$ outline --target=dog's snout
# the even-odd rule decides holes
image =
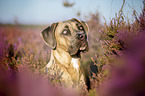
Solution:
[[[78,39],[80,40],[84,40],[86,37],[86,35],[84,34],[77,34]]]

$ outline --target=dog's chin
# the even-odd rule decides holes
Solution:
[[[70,57],[76,58],[80,58],[80,55],[81,51],[79,50],[78,49],[76,53],[69,54],[72,56]]]

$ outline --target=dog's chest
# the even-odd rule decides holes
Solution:
[[[71,60],[71,64],[72,64],[75,70],[77,70],[78,73],[80,64],[79,58],[72,58]]]

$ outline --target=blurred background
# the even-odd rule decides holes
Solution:
[[[45,28],[51,24],[55,22],[58,22],[66,20],[73,18],[78,18],[76,19],[82,20],[88,23],[90,31],[89,34],[89,39],[90,49],[89,54],[88,52],[85,60],[92,60],[88,57],[93,57],[97,52],[96,48],[101,47],[97,44],[96,43],[98,39],[99,41],[100,35],[99,29],[104,23],[109,24],[112,18],[116,17],[117,14],[120,10],[122,6],[123,2],[123,0],[12,0],[1,0],[0,3],[0,10],[1,16],[0,14],[1,33],[2,31],[6,38],[7,36],[5,35],[9,35],[7,39],[11,43],[15,43],[21,41],[23,45],[24,46],[25,46],[36,53],[41,58],[40,54],[43,54],[46,50],[47,51],[48,47],[45,45],[40,37],[40,32]],[[135,19],[132,15],[134,9],[135,10],[138,17],[142,11],[143,5],[142,0],[126,0],[122,10],[125,17],[125,20],[130,22],[133,23]],[[45,51],[41,51],[44,49]]]
[[[93,14],[99,13],[99,19],[101,23],[104,23],[106,18],[106,22],[109,22],[111,18],[115,17],[115,15],[120,9],[123,3],[123,0],[36,0],[12,0],[14,1],[8,0],[1,0],[0,3],[0,14],[1,12],[0,18],[0,22],[3,24],[15,24],[16,22],[19,24],[32,24],[36,25],[45,24],[49,24],[55,22],[66,20],[72,18],[76,18],[84,20],[86,20],[90,19],[90,15]],[[135,9],[139,15],[141,12],[143,7],[142,0],[126,0],[125,3],[123,11],[126,16],[126,18],[131,19],[132,10]]]
[[[91,92],[84,94],[91,96],[106,96],[103,94],[112,94],[107,96],[144,96],[145,88],[143,85],[145,84],[144,73],[143,69],[142,64],[144,65],[144,44],[145,16],[145,0],[0,0],[0,68],[0,72],[4,75],[0,74],[0,76],[4,78],[0,80],[0,94],[7,94],[6,90],[11,90],[11,83],[9,82],[18,73],[22,71],[20,65],[28,65],[33,73],[37,70],[41,71],[46,64],[48,63],[50,54],[50,48],[45,44],[40,36],[41,31],[53,23],[62,21],[74,18],[87,22],[89,29],[89,45],[90,49],[87,53],[83,53],[81,61],[83,65],[91,69],[93,77],[91,78],[92,88]],[[106,84],[110,84],[109,80],[114,80],[115,83],[111,84],[111,88]],[[59,82],[57,76],[53,77],[54,82],[52,83]],[[11,79],[7,81],[4,79],[7,79],[4,74],[12,74],[7,76],[11,78]],[[125,92],[125,88],[130,88],[130,87],[135,88]],[[12,86],[17,85],[16,82],[12,82]],[[130,69],[130,64],[135,64]],[[3,84],[3,79],[8,85]],[[12,94],[16,94],[16,91],[12,91]],[[136,70],[135,74],[132,70]],[[134,78],[139,78],[138,81]],[[138,57],[137,61],[135,56]],[[134,76],[128,78],[129,76]],[[136,82],[141,82],[139,84]],[[140,90],[133,91],[137,89]],[[119,93],[116,95],[117,91]],[[123,58],[126,57],[127,59]],[[116,81],[121,80],[118,82]],[[131,95],[136,94],[138,95]]]

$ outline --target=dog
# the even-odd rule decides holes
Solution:
[[[46,66],[46,68],[52,68],[53,70],[54,64],[60,71],[58,72],[62,73],[61,78],[66,82],[64,83],[73,84],[80,81],[81,81],[86,83],[88,91],[90,89],[90,85],[89,74],[81,67],[80,60],[81,56],[81,52],[87,52],[89,49],[87,37],[88,33],[88,25],[83,21],[78,20],[78,19],[73,18],[69,20],[56,23],[54,23],[50,26],[45,29],[41,32],[41,35],[45,43],[52,49],[51,51],[51,55],[49,63]]]

